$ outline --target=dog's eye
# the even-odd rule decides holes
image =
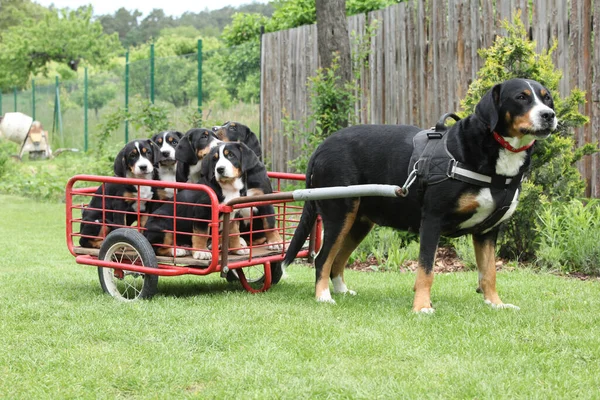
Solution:
[[[528,97],[523,93],[519,93],[521,94],[517,95],[516,99],[519,100],[527,100]]]

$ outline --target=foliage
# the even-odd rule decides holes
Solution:
[[[596,198],[583,204],[580,200],[574,199],[568,202],[560,203],[543,202],[541,209],[538,213],[535,230],[539,241],[539,247],[536,254],[538,265],[550,269],[568,273],[580,273],[600,275],[600,247],[598,241],[600,237],[600,203]]]
[[[364,37],[352,36],[351,48],[353,49],[352,57],[353,82],[341,82],[337,71],[339,67],[339,58],[335,57],[330,68],[320,68],[315,76],[309,78],[310,113],[301,120],[295,121],[288,118],[284,118],[284,134],[301,144],[301,155],[288,162],[296,171],[302,173],[306,171],[308,160],[318,145],[331,134],[344,127],[345,123],[352,125],[356,123],[358,119],[355,107],[358,98],[360,98],[361,89],[358,84],[364,67],[368,62],[370,48],[369,43],[377,28],[377,22],[375,21],[367,27]]]
[[[504,36],[498,36],[491,48],[478,50],[485,61],[484,65],[478,72],[478,78],[470,85],[467,96],[461,103],[463,117],[473,113],[475,106],[484,93],[495,84],[511,78],[527,78],[537,80],[552,92],[559,125],[557,131],[546,140],[537,142],[533,156],[532,167],[522,188],[519,207],[511,219],[506,223],[502,232],[500,244],[500,256],[508,258],[531,259],[535,253],[537,241],[531,240],[535,235],[535,224],[536,214],[542,197],[552,201],[568,201],[583,194],[584,184],[574,163],[582,157],[595,151],[595,145],[575,146],[572,128],[583,125],[589,120],[578,112],[578,106],[584,103],[584,94],[577,89],[564,99],[558,91],[558,84],[562,74],[552,63],[551,55],[556,48],[556,44],[548,51],[537,55],[535,51],[536,43],[529,40],[519,14],[516,14],[512,25],[504,20],[503,27],[508,33]]]
[[[115,98],[117,93],[117,86],[120,82],[116,83],[114,75],[105,72],[101,72],[88,79],[88,83],[87,104],[89,108],[94,110],[96,118],[98,118],[98,111]],[[71,96],[72,100],[81,107],[84,107],[85,89],[83,83]]]
[[[260,30],[261,26],[266,26],[269,20],[266,16],[256,13],[252,14],[244,13],[237,13],[233,15],[232,22],[225,27],[221,36],[228,47],[236,46],[248,41],[257,39],[260,35]]]
[[[92,20],[92,7],[83,7],[76,10],[50,11],[44,15],[44,19],[37,21],[27,19],[20,25],[10,27],[3,32],[0,44],[0,65],[4,65],[0,72],[0,89],[5,90],[14,87],[21,88],[25,87],[30,77],[40,72],[46,75],[48,62],[53,61],[68,64],[74,71],[80,62],[92,65],[98,65],[107,64],[110,58],[121,48],[116,35],[105,35],[99,22]]]
[[[0,32],[1,32],[10,27],[19,25],[28,20],[40,21],[48,10],[36,3],[34,3],[30,0],[2,0],[0,12]]]
[[[351,256],[349,261],[350,265],[356,261],[364,261],[375,258],[379,265],[370,267],[377,271],[398,271],[406,261],[418,259],[419,249],[418,236],[413,233],[402,231],[398,231],[391,228],[376,226],[371,232],[358,246]]]

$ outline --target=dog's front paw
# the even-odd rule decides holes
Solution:
[[[323,291],[322,290],[321,294],[316,296],[317,303],[318,302],[323,303],[336,304],[335,300],[331,297],[331,293],[330,293],[329,289],[327,289]]]
[[[431,307],[423,307],[425,308],[417,309],[413,309],[413,312],[420,314],[433,314],[435,311],[435,309]]]
[[[212,258],[212,253],[207,251],[195,251],[193,254],[193,258],[200,260],[211,260]]]
[[[269,250],[283,251],[284,249],[283,244],[281,243],[269,243],[268,247],[266,248]]]
[[[485,303],[489,305],[494,309],[509,309],[520,310],[520,307],[517,306],[512,304],[502,303],[497,304],[493,303],[489,300],[485,300]]]
[[[246,248],[239,248],[241,249],[234,250],[230,253],[237,255],[248,255],[250,252],[250,250]]]
[[[175,249],[171,249],[171,255],[174,257],[183,257],[188,255],[189,253],[187,250],[179,248]]]

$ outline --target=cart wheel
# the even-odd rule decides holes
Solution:
[[[264,268],[259,265],[255,265],[243,269],[246,279],[249,284],[262,284],[264,281]],[[283,274],[283,271],[281,266],[281,262],[272,262],[271,265],[271,284],[277,284],[280,280]],[[226,276],[227,281],[231,283],[234,282],[239,281],[239,277],[237,272],[234,268],[233,270],[229,270]]]
[[[100,249],[98,258],[105,261],[139,265],[148,267],[157,268],[158,264],[155,254],[150,244],[143,235],[134,229],[120,228],[108,233]],[[131,301],[143,298],[150,298],[157,292],[158,275],[153,275],[118,269],[98,267],[99,280],[103,291],[120,300]]]

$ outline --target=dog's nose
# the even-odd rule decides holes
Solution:
[[[217,173],[222,175],[225,171],[225,167],[224,167],[220,166],[222,167],[217,167],[216,170]]]
[[[170,155],[170,152],[168,151],[163,151],[162,154],[162,156],[167,157],[171,156]]]
[[[545,120],[546,121],[550,121],[554,119],[555,115],[554,111],[550,110],[549,110],[541,113],[541,118]]]
[[[147,169],[147,165],[140,165],[139,168],[141,171],[146,171]]]

